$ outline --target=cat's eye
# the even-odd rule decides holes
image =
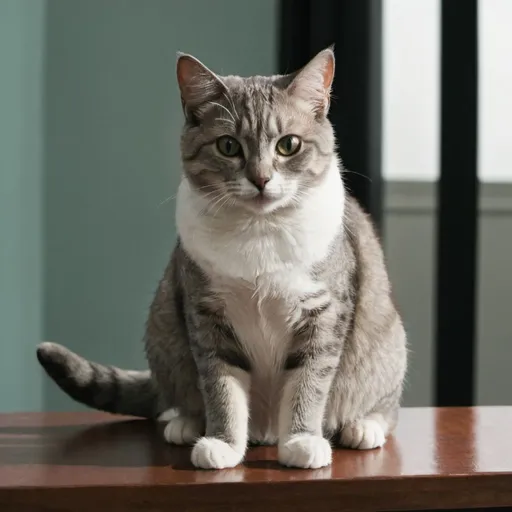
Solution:
[[[233,157],[238,156],[241,152],[241,146],[239,142],[234,138],[226,135],[221,137],[217,139],[216,144],[217,144],[217,148],[222,155],[229,157]]]
[[[278,142],[276,146],[277,152],[283,156],[290,156],[298,152],[301,146],[301,141],[299,137],[294,135],[288,135],[281,138]]]

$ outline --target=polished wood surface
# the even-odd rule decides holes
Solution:
[[[396,434],[382,449],[366,452],[338,449],[331,467],[317,470],[286,470],[277,464],[275,447],[250,448],[245,464],[234,469],[218,471],[195,470],[189,462],[189,449],[169,446],[162,441],[161,426],[154,423],[96,413],[28,414],[0,415],[0,508],[1,512],[72,511],[93,510],[115,512],[146,511],[231,511],[282,510],[286,511],[397,510],[512,506],[512,407],[460,409],[403,409]]]

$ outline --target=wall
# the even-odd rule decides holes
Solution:
[[[41,224],[42,204],[42,115],[44,3],[40,1],[34,2],[21,2],[17,0],[1,0],[0,5],[0,61],[2,65],[0,83],[0,334],[1,355],[0,360],[0,406],[2,410],[17,409],[40,409],[42,400],[40,373],[36,367],[34,349],[42,334],[42,228]]]

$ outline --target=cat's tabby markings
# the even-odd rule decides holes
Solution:
[[[241,463],[249,443],[278,443],[279,460],[283,465],[314,469],[331,463],[331,443],[358,449],[380,448],[395,425],[406,367],[406,339],[402,322],[393,303],[382,251],[369,219],[343,188],[343,168],[336,154],[333,128],[327,117],[334,70],[333,49],[323,50],[299,71],[287,76],[219,77],[192,56],[180,54],[176,73],[186,118],[181,141],[183,178],[179,187],[176,215],[179,238],[151,306],[145,337],[150,372],[130,372],[89,362],[56,344],[41,344],[37,354],[44,368],[63,390],[80,402],[102,410],[166,420],[165,438],[174,444],[193,444],[192,461],[199,468],[229,468]]]

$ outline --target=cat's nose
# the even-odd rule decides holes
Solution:
[[[252,182],[257,189],[261,192],[264,190],[267,184],[270,180],[270,178],[265,176],[261,176],[263,177],[253,177],[248,179]]]

